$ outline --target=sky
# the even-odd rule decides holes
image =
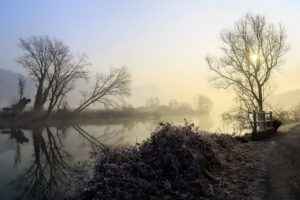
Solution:
[[[300,74],[300,25],[300,1],[292,0],[253,0],[249,1],[235,0],[213,0],[209,1],[191,0],[90,0],[83,1],[75,0],[6,0],[1,0],[0,9],[0,68],[23,73],[22,69],[14,60],[23,53],[18,49],[18,39],[36,35],[48,35],[64,41],[75,55],[85,53],[89,56],[89,60],[92,64],[89,68],[92,74],[103,72],[107,72],[110,66],[117,67],[126,65],[133,77],[134,96],[129,99],[129,103],[137,104],[143,104],[146,98],[153,96],[158,96],[164,104],[171,99],[177,99],[181,101],[188,101],[198,94],[205,94],[214,100],[216,110],[228,108],[232,101],[232,92],[216,90],[208,81],[210,74],[204,58],[208,55],[219,55],[221,43],[220,34],[223,30],[232,28],[235,22],[248,13],[264,15],[268,22],[276,24],[282,23],[286,29],[290,50],[285,57],[286,62],[280,71],[276,75],[277,93],[300,89],[300,81],[298,81]]]

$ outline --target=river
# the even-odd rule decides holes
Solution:
[[[57,192],[62,192],[64,188],[69,176],[78,172],[80,164],[89,159],[93,151],[100,148],[104,145],[118,146],[121,145],[133,145],[141,142],[147,138],[155,129],[160,121],[167,121],[176,124],[185,124],[184,117],[179,116],[175,117],[166,117],[158,118],[110,120],[106,122],[102,120],[75,124],[53,123],[46,125],[37,127],[31,126],[31,128],[13,127],[2,128],[0,136],[0,199],[12,199],[17,197],[21,199],[48,199],[54,197]],[[210,117],[204,116],[192,116],[185,119],[190,123],[194,123],[203,130],[212,131],[218,131],[217,125]]]

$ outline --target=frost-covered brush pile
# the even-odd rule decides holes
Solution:
[[[217,184],[218,180],[212,174],[227,167],[227,162],[230,158],[228,153],[237,141],[233,137],[226,135],[209,135],[201,132],[194,128],[193,124],[182,126],[174,126],[168,123],[161,123],[151,137],[142,143],[130,148],[111,148],[100,153],[99,160],[96,165],[93,179],[88,184],[86,187],[75,199],[191,199],[208,198],[211,196],[212,182]]]

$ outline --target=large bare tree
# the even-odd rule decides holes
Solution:
[[[109,74],[100,74],[96,76],[96,81],[91,90],[83,95],[84,98],[79,106],[75,109],[73,113],[77,114],[81,112],[92,104],[95,103],[100,103],[106,106],[112,106],[116,104],[116,99],[122,100],[123,96],[130,96],[130,91],[131,75],[128,71],[127,67],[123,66],[123,67],[112,69],[110,70]]]
[[[32,36],[26,39],[21,38],[19,42],[20,48],[24,51],[24,55],[18,58],[17,62],[23,66],[28,72],[36,83],[36,94],[34,104],[34,111],[40,111],[48,100],[50,100],[48,111],[49,113],[62,96],[63,97],[72,89],[72,85],[76,79],[86,77],[86,72],[83,67],[88,64],[86,63],[85,56],[81,56],[76,63],[72,56],[70,50],[62,41],[46,36]]]
[[[216,75],[212,78],[216,87],[225,89],[232,88],[235,92],[239,101],[243,103],[244,107],[251,110],[264,111],[264,102],[269,93],[270,81],[275,70],[277,70],[283,63],[283,55],[287,52],[288,48],[286,41],[287,36],[282,25],[275,26],[274,24],[268,23],[263,16],[247,14],[246,16],[236,23],[233,29],[224,31],[221,35],[223,56],[218,58],[212,57],[205,57],[210,69]]]

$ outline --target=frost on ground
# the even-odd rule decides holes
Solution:
[[[91,179],[83,184],[77,190],[78,192],[67,193],[67,199],[263,199],[267,198],[266,193],[266,176],[264,161],[271,145],[267,142],[253,142],[241,143],[241,140],[229,135],[209,134],[198,130],[193,124],[182,126],[175,126],[168,123],[161,123],[151,137],[142,143],[131,147],[108,148],[98,153],[98,159],[95,165]]]

